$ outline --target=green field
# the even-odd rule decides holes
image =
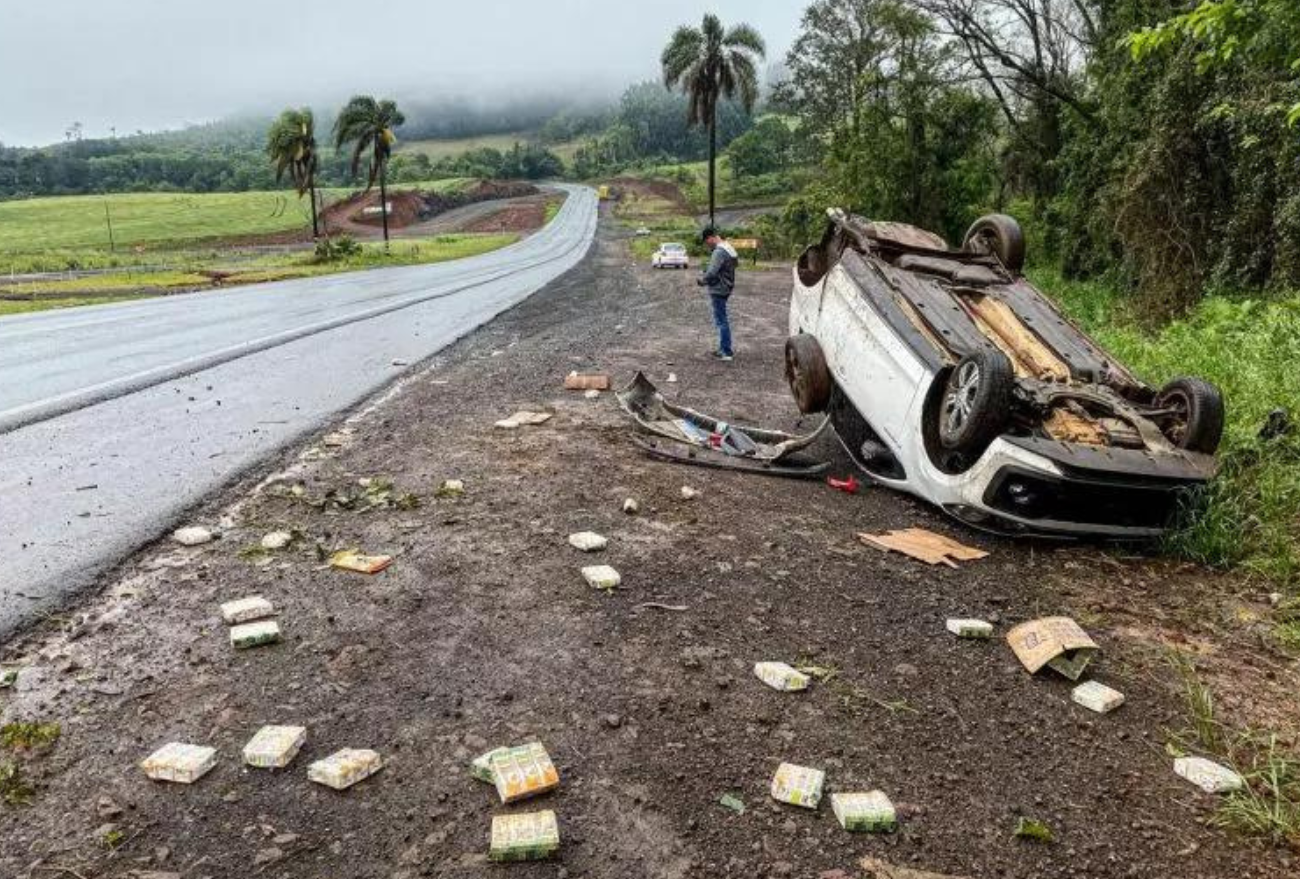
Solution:
[[[115,248],[121,251],[275,233],[310,225],[309,205],[292,191],[259,191],[238,193],[146,193],[51,197],[0,202],[0,272],[37,270],[41,266],[30,266],[18,256],[61,251],[109,251],[109,235],[105,209],[111,222]],[[468,177],[393,185],[393,190],[418,189],[446,192],[465,187],[475,181]],[[353,188],[323,189],[326,202],[344,198],[357,190]],[[91,266],[99,264],[82,260],[78,265]]]

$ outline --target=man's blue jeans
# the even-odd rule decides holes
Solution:
[[[731,333],[727,311],[728,297],[710,294],[714,322],[719,334],[719,341],[718,350],[722,355],[733,356]]]

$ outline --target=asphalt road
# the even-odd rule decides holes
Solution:
[[[522,300],[578,263],[591,245],[596,225],[596,193],[584,187],[566,187],[570,195],[557,217],[542,231],[510,247],[477,257],[429,266],[402,267],[0,319],[0,638],[58,604],[136,548],[164,534],[187,509],[264,458],[400,376],[406,364],[415,364]]]

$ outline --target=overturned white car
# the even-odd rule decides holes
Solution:
[[[1021,275],[1025,244],[1018,223],[1005,215],[989,215],[974,223],[960,250],[953,250],[937,235],[903,224],[872,222],[834,210],[823,242],[806,250],[795,269],[785,373],[801,412],[827,412],[848,454],[875,480],[925,499],[967,523],[1003,532],[1145,538],[1165,531],[1186,492],[1211,478],[1224,421],[1223,400],[1215,387],[1198,378],[1180,378],[1157,391],[1143,384],[1092,341]]]

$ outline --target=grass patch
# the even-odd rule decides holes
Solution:
[[[1168,537],[1169,548],[1183,558],[1218,567],[1240,566],[1277,584],[1295,586],[1300,578],[1300,445],[1296,432],[1265,441],[1258,435],[1273,409],[1300,413],[1300,299],[1300,293],[1269,300],[1208,296],[1187,316],[1155,330],[1145,330],[1120,293],[1103,283],[1066,281],[1056,272],[1039,269],[1029,273],[1034,283],[1053,296],[1063,308],[1120,361],[1132,368],[1142,379],[1157,387],[1179,375],[1199,375],[1219,385],[1227,402],[1227,427],[1221,451],[1222,473],[1186,513],[1182,527]]]
[[[1032,818],[1020,817],[1012,834],[1017,838],[1039,843],[1050,843],[1054,841],[1054,836],[1052,831],[1046,823]]]
[[[1190,727],[1184,730],[1170,731],[1167,749],[1174,757],[1198,751],[1232,768],[1247,782],[1242,789],[1225,795],[1212,820],[1219,826],[1247,835],[1267,838],[1275,844],[1300,845],[1300,756],[1280,746],[1275,734],[1233,729],[1216,716],[1212,691],[1199,677],[1191,659],[1184,654],[1174,653],[1170,661],[1179,676]]]
[[[34,789],[25,781],[21,768],[16,762],[9,760],[0,760],[0,802],[10,806],[26,805],[31,801],[35,793]]]
[[[386,252],[382,242],[363,242],[355,253],[339,259],[319,260],[311,250],[289,250],[276,252],[195,250],[173,252],[169,258],[179,265],[151,270],[142,269],[6,285],[0,276],[0,291],[12,298],[0,299],[0,315],[13,314],[141,298],[159,292],[205,289],[214,285],[205,271],[228,273],[221,285],[233,286],[310,277],[374,268],[438,263],[483,254],[514,243],[520,237],[514,233],[492,234],[465,233],[393,240]]]
[[[58,723],[16,722],[0,726],[0,747],[16,751],[33,751],[53,744],[61,735],[61,728]]]

